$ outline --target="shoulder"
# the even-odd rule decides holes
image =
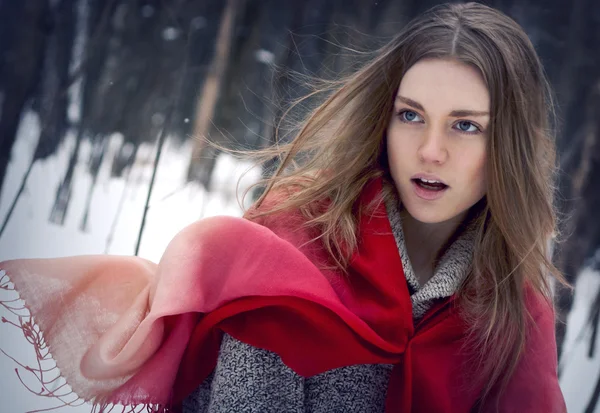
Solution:
[[[311,243],[322,236],[318,226],[308,224],[309,218],[305,216],[298,206],[279,210],[277,209],[293,195],[294,189],[281,189],[271,191],[262,199],[260,203],[256,203],[244,214],[244,218],[254,223],[267,228],[280,238],[289,242],[296,247],[303,250],[305,245],[312,244],[311,248],[320,245]],[[328,204],[324,201],[315,201],[312,207],[315,212],[317,208],[326,209]]]
[[[526,322],[527,330],[528,334],[534,337],[540,334],[554,336],[555,322],[555,313],[553,304],[551,298],[548,297],[540,292],[530,287],[526,287],[524,294],[525,305],[528,315]]]
[[[525,292],[525,302],[528,313],[526,320],[526,339],[523,351],[514,373],[505,390],[497,400],[499,412],[509,412],[516,411],[528,413],[561,413],[566,412],[565,402],[559,385],[557,369],[557,352],[555,336],[555,314],[552,302],[549,298],[531,288],[527,288]]]

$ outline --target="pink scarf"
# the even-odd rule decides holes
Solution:
[[[326,260],[326,252],[315,244],[304,244],[312,237],[308,230],[296,231],[302,220],[296,213],[265,221],[261,225],[240,218],[220,217],[204,219],[188,226],[172,240],[158,264],[136,257],[114,256],[83,256],[49,259],[12,260],[1,263],[0,289],[10,290],[12,283],[33,317],[15,323],[30,338],[40,358],[49,350],[61,374],[79,397],[94,404],[97,411],[108,411],[109,404],[142,405],[154,412],[168,412],[200,384],[215,366],[222,331],[253,345],[277,352],[285,363],[301,375],[309,376],[346,365],[365,363],[398,363],[414,330],[411,318],[411,305],[406,283],[401,282],[401,263],[383,203],[375,213],[360,220],[359,233],[360,247],[352,261],[349,277],[337,272],[318,269]],[[377,180],[365,189],[362,202],[371,202],[381,191],[381,181]],[[43,332],[43,341],[33,323]],[[42,385],[44,372],[38,371]]]

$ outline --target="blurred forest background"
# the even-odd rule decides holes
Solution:
[[[284,104],[308,92],[294,73],[329,78],[349,69],[366,55],[345,49],[369,50],[391,38],[409,19],[440,2],[427,0],[9,0],[0,0],[0,194],[7,213],[0,217],[0,236],[12,218],[18,199],[26,189],[29,173],[36,163],[54,155],[69,134],[75,138],[63,170],[54,171],[60,177],[48,215],[50,224],[62,226],[69,210],[77,166],[82,163],[93,178],[90,195],[101,164],[111,155],[111,177],[126,176],[141,145],[148,144],[159,150],[167,140],[185,149],[186,180],[210,189],[218,153],[195,137],[207,136],[226,147],[261,148],[274,142],[274,125],[280,120]],[[555,261],[573,285],[584,267],[593,270],[597,278],[600,265],[600,67],[600,8],[593,0],[541,1],[491,0],[485,3],[503,10],[524,27],[536,47],[556,93],[560,128],[557,142],[560,156],[559,201],[564,241],[555,247]],[[31,162],[17,185],[16,195],[1,190],[12,158],[15,154],[18,131],[26,112],[35,114],[39,122],[39,134]],[[594,357],[600,319],[600,291],[595,296],[585,314],[589,358]],[[559,289],[556,296],[561,319],[556,328],[560,354],[567,329],[567,317],[573,305],[573,293]],[[584,395],[587,413],[595,410],[600,392],[600,377],[595,376],[595,391]],[[121,137],[117,151],[107,152],[108,138],[118,133]],[[79,229],[85,231],[92,198],[89,194]],[[81,150],[84,142],[93,148],[83,156]]]

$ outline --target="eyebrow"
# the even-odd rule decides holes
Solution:
[[[457,110],[453,110],[450,114],[450,117],[467,117],[471,116],[478,117],[489,116],[489,112],[485,111],[478,111],[472,110],[461,109]],[[425,112],[424,107],[419,103],[409,98],[398,95],[397,94],[396,99],[421,111]]]

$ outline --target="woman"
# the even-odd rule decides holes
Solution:
[[[65,377],[81,397],[105,408],[108,403],[154,404],[156,409],[190,412],[411,412],[565,412],[565,405],[557,380],[553,313],[548,274],[564,282],[548,258],[547,246],[555,225],[552,203],[553,145],[549,125],[551,102],[540,62],[524,31],[504,14],[477,3],[438,6],[411,22],[363,68],[332,85],[330,97],[310,114],[294,141],[278,150],[283,160],[260,198],[243,219],[214,217],[186,227],[171,243],[158,266],[130,257],[82,257],[0,263],[35,316]],[[86,343],[69,346],[58,344],[74,319],[54,314],[81,311],[93,306],[112,316],[100,317]],[[58,301],[38,292],[41,278],[48,278]],[[89,318],[71,334],[89,326]],[[112,289],[88,287],[99,283]]]

